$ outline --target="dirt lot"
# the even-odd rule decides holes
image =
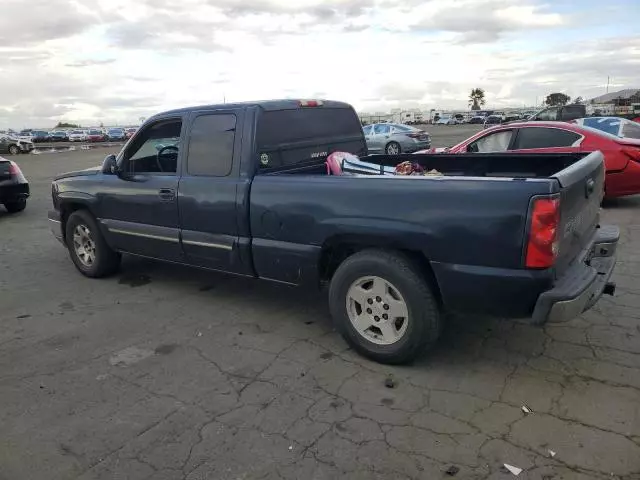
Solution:
[[[514,478],[503,466],[504,462],[523,469],[518,479],[640,479],[640,198],[622,199],[604,210],[604,220],[621,225],[623,236],[615,278],[620,288],[616,298],[602,298],[596,309],[567,324],[536,329],[525,322],[469,317],[452,319],[438,348],[415,366],[395,368],[370,363],[353,353],[332,329],[323,293],[309,292],[128,258],[117,277],[93,281],[78,275],[62,246],[49,233],[46,216],[50,203],[50,181],[54,173],[97,165],[106,149],[17,157],[32,186],[33,195],[25,212],[12,217],[0,210],[0,480],[111,479],[365,479]],[[438,147],[466,138],[470,127],[428,127]]]

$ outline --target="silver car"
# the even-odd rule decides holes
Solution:
[[[370,153],[385,153],[389,155],[394,155],[402,153],[411,153],[416,151],[430,148],[431,144],[431,140],[428,133],[417,128],[401,124],[383,123],[378,123],[366,126],[363,129],[368,149]]]

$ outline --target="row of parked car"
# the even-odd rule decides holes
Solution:
[[[36,143],[63,142],[94,142],[117,141],[123,141],[131,137],[137,129],[133,128],[111,128],[105,129],[101,128],[89,129],[55,130],[51,131],[41,130],[24,130],[18,134],[19,139],[30,141]]]

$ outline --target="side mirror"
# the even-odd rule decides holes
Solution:
[[[111,154],[106,156],[103,162],[102,167],[102,173],[105,174],[116,175],[120,172],[117,163],[116,156],[113,154]]]

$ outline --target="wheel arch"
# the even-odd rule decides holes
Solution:
[[[435,273],[431,265],[427,252],[405,243],[401,238],[366,234],[344,234],[334,236],[326,240],[322,246],[318,262],[318,276],[321,284],[329,283],[339,265],[352,255],[360,251],[375,249],[398,252],[411,260],[418,268],[421,274],[431,287],[438,301],[442,306],[442,296]]]
[[[61,227],[63,239],[66,240],[66,224],[70,215],[76,211],[81,210],[85,210],[95,217],[95,213],[93,210],[93,202],[94,198],[85,194],[75,195],[71,195],[72,192],[66,192],[60,194],[58,198],[59,203]]]

